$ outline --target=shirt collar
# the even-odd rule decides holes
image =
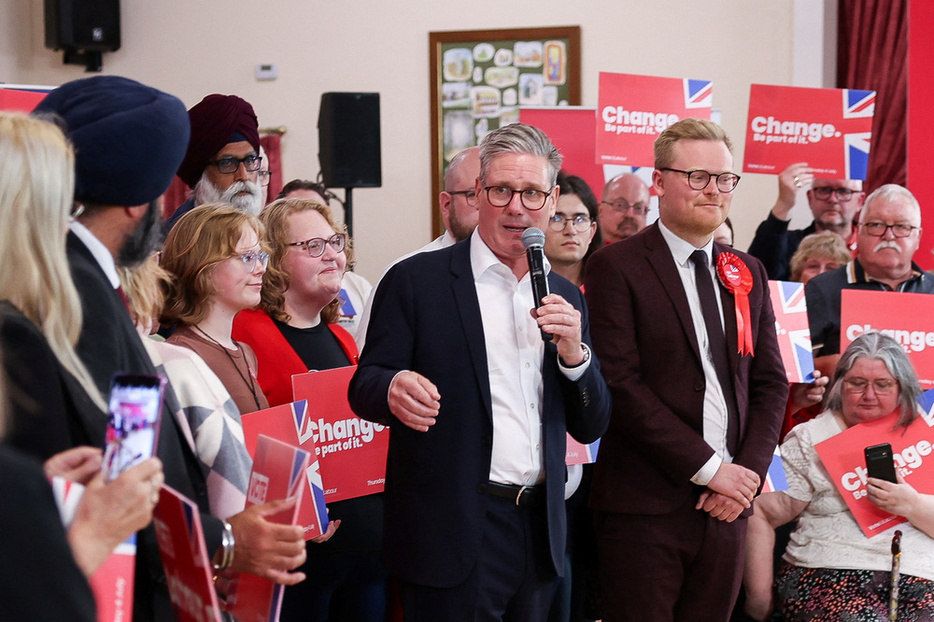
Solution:
[[[695,247],[690,243],[679,237],[664,225],[660,218],[658,222],[659,229],[664,239],[668,245],[671,253],[677,264],[682,266],[686,266],[690,260],[691,254],[697,250],[702,250],[707,257],[708,265],[712,265],[713,241],[712,236],[704,246],[699,249]]]
[[[470,240],[470,258],[472,271],[475,281],[479,280],[488,270],[493,269],[498,273],[506,274],[504,273],[512,274],[512,270],[499,259],[487,245],[480,235],[478,227],[471,235]],[[551,267],[547,257],[544,257],[544,267],[546,275],[550,273]]]
[[[94,235],[88,228],[76,220],[72,220],[69,226],[71,231],[81,240],[91,253],[107,277],[114,289],[118,289],[121,285],[113,256],[108,248],[98,239]]]

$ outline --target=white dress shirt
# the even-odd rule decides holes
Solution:
[[[102,269],[115,290],[119,288],[121,284],[113,256],[108,248],[86,227],[76,220],[72,220],[69,225],[70,230],[82,241],[94,257]]]
[[[695,250],[703,250],[707,258],[707,266],[716,289],[717,278],[712,263],[712,253],[713,239],[700,249],[680,238],[672,232],[659,220],[659,229],[673,256],[688,302],[700,351],[705,381],[703,432],[704,439],[716,453],[690,478],[693,483],[700,485],[707,485],[719,468],[723,461],[731,462],[732,458],[727,448],[727,430],[729,419],[727,403],[712,360],[704,317],[696,282],[694,265],[690,257]],[[716,300],[720,316],[721,328],[723,325],[723,309],[721,299],[717,291]]]

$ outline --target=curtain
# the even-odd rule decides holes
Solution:
[[[872,141],[865,188],[868,193],[886,183],[906,184],[907,140],[907,66],[908,34],[907,17],[909,0],[839,0],[837,87],[850,89],[873,90],[877,92],[872,132]]]
[[[171,184],[163,196],[163,220],[169,218],[180,205],[188,198],[190,191],[186,184],[176,175]]]

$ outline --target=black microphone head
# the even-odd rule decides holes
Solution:
[[[527,250],[531,248],[543,248],[545,241],[545,235],[540,229],[533,227],[529,227],[522,233],[521,240],[524,248]]]

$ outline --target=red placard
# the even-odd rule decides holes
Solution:
[[[247,493],[246,507],[263,504],[271,501],[296,497],[295,506],[266,517],[270,522],[288,525],[298,524],[304,489],[305,472],[308,467],[310,456],[308,452],[261,434],[257,441],[253,467]],[[232,588],[228,589],[225,609],[241,622],[269,622],[278,620],[285,587],[261,576],[239,572],[231,578]]]
[[[315,441],[325,493],[327,503],[382,492],[384,488],[389,438],[389,428],[357,417],[350,408],[347,396],[349,383],[356,367],[348,366],[343,368],[293,375],[293,395],[295,400],[308,399],[308,415],[301,423],[300,434]]]
[[[893,515],[880,509],[869,501],[866,495],[866,466],[864,452],[865,447],[885,443],[891,444],[897,470],[919,492],[929,494],[934,492],[934,428],[930,427],[931,420],[922,415],[906,429],[892,430],[898,415],[893,414],[873,422],[858,424],[815,446],[817,453],[835,485],[866,536],[871,537],[906,521],[904,517]]]
[[[712,96],[712,81],[600,72],[599,78],[598,115],[596,122],[596,163],[634,166],[654,166],[653,144],[658,134],[674,122],[684,118],[710,119]]]
[[[154,511],[153,520],[175,618],[180,622],[205,622],[210,620],[220,622],[221,618],[219,603],[213,582],[213,570],[207,552],[198,508],[196,504],[167,485],[160,490],[159,502]]]
[[[596,461],[600,443],[600,439],[588,444],[583,444],[577,441],[567,433],[566,461],[566,465],[586,464],[590,464]]]
[[[320,473],[320,465],[314,440],[309,435],[299,432],[306,428],[308,415],[306,401],[284,404],[267,409],[246,414],[241,417],[247,451],[256,459],[260,440],[264,435],[281,443],[290,448],[299,448],[310,456],[309,465],[306,469],[307,492],[308,496],[299,513],[298,524],[303,525],[306,541],[324,533],[328,524],[322,479]]]
[[[934,295],[909,293],[851,290],[844,289],[841,293],[840,351],[843,352],[850,343],[866,331],[875,330],[892,337],[903,346],[916,371],[920,384],[926,389],[934,387]]]
[[[545,132],[563,156],[562,170],[584,179],[596,196],[600,197],[605,184],[603,167],[595,162],[595,146],[596,108],[560,106],[549,107],[520,108],[520,122],[537,127]]]
[[[750,92],[744,167],[745,172],[777,174],[795,162],[807,162],[819,177],[835,179],[866,179],[875,97],[874,91],[776,86],[752,84]]]
[[[36,90],[28,90],[24,87],[18,88],[7,86],[0,86],[0,110],[5,110],[25,112],[31,112],[35,107],[48,93],[52,87],[37,87]]]

